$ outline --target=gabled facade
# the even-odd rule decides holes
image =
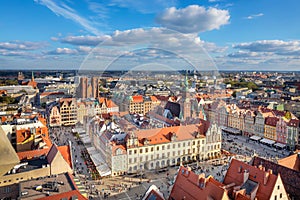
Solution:
[[[243,135],[250,137],[254,135],[254,128],[255,120],[255,116],[253,112],[254,111],[248,110],[245,114],[245,116]]]
[[[296,145],[297,145],[298,137],[300,138],[300,134],[299,132],[300,128],[299,127],[300,121],[297,119],[291,119],[287,124],[287,130],[286,139],[286,143],[287,147],[291,150],[294,150]]]
[[[61,117],[60,113],[59,108],[58,106],[53,106],[50,111],[49,116],[49,126],[52,127],[61,126]]]
[[[275,141],[277,140],[276,127],[277,123],[279,119],[276,117],[267,117],[265,121],[264,136],[264,137]]]
[[[285,144],[286,144],[287,128],[287,124],[283,117],[280,117],[278,121],[277,120],[276,129],[276,138],[273,139],[280,143]]]
[[[255,118],[254,130],[255,134],[256,135],[262,138],[264,137],[265,120],[265,119],[262,113],[263,112],[258,111],[258,112]]]
[[[64,98],[60,99],[60,107],[61,121],[62,125],[66,126],[75,125],[77,122],[77,103],[75,98]]]

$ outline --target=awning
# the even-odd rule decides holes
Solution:
[[[264,138],[265,139],[260,140],[260,142],[265,143],[271,145],[275,143],[275,141]]]
[[[253,135],[255,136],[251,136],[250,139],[253,140],[257,141],[261,139],[261,137],[257,136]]]
[[[105,160],[98,151],[95,147],[88,147],[87,150],[95,166],[101,177],[107,176],[111,175],[111,171],[109,167],[106,163]]]
[[[281,148],[283,148],[287,145],[280,143],[276,143],[273,145]]]

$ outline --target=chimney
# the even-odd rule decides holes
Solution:
[[[268,169],[269,174],[273,174],[272,169]]]
[[[266,185],[268,181],[270,173],[268,172],[264,172],[264,178],[263,182],[264,180],[264,185]]]
[[[243,177],[243,183],[244,183],[248,180],[249,176],[249,171],[248,170],[244,170]]]
[[[206,181],[205,177],[203,178],[202,176],[199,180],[199,186],[202,190],[203,189],[205,188]]]
[[[241,173],[242,171],[242,167],[241,165],[238,169],[238,173]]]

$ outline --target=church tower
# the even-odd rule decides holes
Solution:
[[[183,106],[183,119],[186,120],[186,119],[191,117],[191,103],[190,94],[188,88],[188,82],[187,73],[185,77],[184,88],[183,95],[184,99]]]

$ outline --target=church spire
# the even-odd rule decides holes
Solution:
[[[185,78],[185,82],[184,83],[185,87],[185,91],[188,91],[188,81],[187,72],[186,70]]]
[[[32,70],[32,76],[31,81],[34,81],[34,74]]]

